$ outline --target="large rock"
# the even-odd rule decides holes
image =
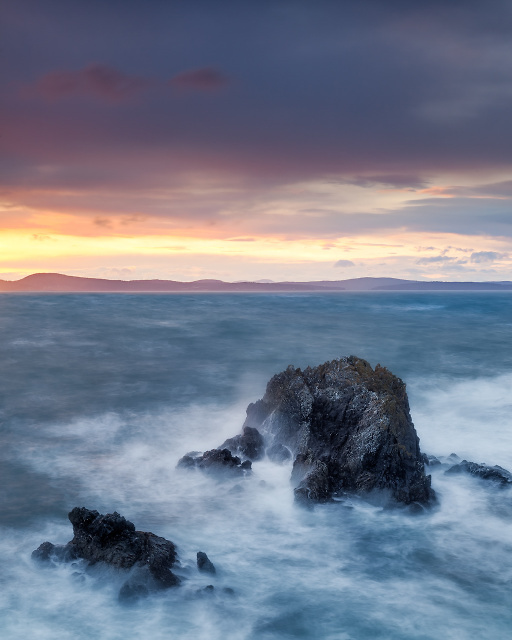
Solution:
[[[166,588],[178,585],[181,580],[171,571],[177,562],[177,549],[172,542],[148,532],[135,531],[135,525],[117,513],[103,515],[94,510],[76,507],[69,514],[69,519],[73,527],[74,538],[67,544],[58,546],[45,541],[32,555],[35,559],[65,561],[75,559],[84,559],[91,565],[102,563],[121,569],[138,568],[120,593],[125,595],[140,592],[154,588]]]
[[[291,450],[295,458],[292,476],[298,500],[326,501],[336,494],[353,493],[368,497],[377,495],[386,502],[407,504],[416,503],[427,505],[436,498],[430,484],[430,476],[426,476],[418,438],[410,416],[405,384],[386,369],[378,365],[374,369],[364,360],[353,356],[342,358],[302,371],[291,366],[285,371],[274,376],[268,384],[264,398],[248,406],[245,426],[258,428],[272,445],[282,445]]]

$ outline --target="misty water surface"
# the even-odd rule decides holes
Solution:
[[[186,451],[213,448],[240,430],[248,403],[262,396],[267,379],[290,364],[301,367],[352,354],[386,366],[407,382],[412,414],[423,451],[512,467],[512,297],[508,294],[359,293],[322,295],[4,295],[0,297],[1,437],[0,552],[0,624],[2,639],[170,638],[267,640],[297,638],[336,640],[509,638],[512,624],[512,509],[510,492],[493,490],[469,478],[448,476],[433,468],[433,484],[441,506],[420,518],[382,510],[359,501],[320,506],[309,512],[295,506],[289,481],[290,469],[264,461],[254,463],[251,479],[219,483],[195,473],[177,472],[175,463]],[[51,571],[34,564],[29,555],[44,539],[64,544],[72,537],[67,512],[76,505],[104,512],[118,511],[141,528],[175,541],[187,579],[181,588],[157,594],[128,608],[118,603],[117,594],[124,577],[108,571],[87,572],[65,564]],[[217,575],[208,581],[194,569],[197,550],[206,551],[217,567]],[[196,593],[210,581],[216,588],[213,594]],[[234,596],[222,592],[222,587],[233,588]]]

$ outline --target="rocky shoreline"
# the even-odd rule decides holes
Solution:
[[[424,511],[438,502],[425,469],[442,471],[450,476],[467,475],[492,487],[504,489],[512,486],[512,473],[500,467],[462,460],[455,454],[438,457],[421,453],[418,437],[411,419],[405,383],[379,364],[374,369],[364,360],[351,356],[301,370],[290,366],[269,381],[263,398],[249,405],[241,433],[227,440],[215,450],[188,453],[179,460],[178,467],[186,472],[204,473],[219,479],[252,477],[252,463],[266,458],[275,464],[292,464],[290,481],[297,504],[309,506],[355,496],[387,508],[405,507],[413,511]],[[152,592],[179,586],[185,579],[175,543],[149,532],[137,531],[134,524],[116,512],[104,515],[84,507],[75,507],[68,515],[73,528],[73,538],[65,546],[44,542],[31,554],[34,560],[47,564],[83,562],[88,567],[105,565],[120,571],[125,578],[118,596],[123,601],[135,600]],[[204,551],[197,551],[196,568],[202,576],[216,576],[216,568]],[[212,593],[215,587],[209,584],[197,592]],[[232,589],[224,588],[224,593],[233,595]]]
[[[410,416],[408,400],[404,382],[379,365],[373,369],[365,360],[351,356],[301,370],[290,366],[270,380],[263,398],[249,405],[242,433],[224,442],[218,449],[196,457],[184,456],[177,466],[211,471],[242,470],[245,463],[247,472],[252,462],[261,458],[265,453],[272,459],[279,461],[294,460],[291,479],[296,499],[302,503],[326,502],[334,497],[346,494],[356,494],[389,506],[399,504],[428,506],[435,503],[435,494],[431,487],[430,476],[425,474],[424,460],[419,445],[419,440]],[[246,461],[232,455],[239,454]]]

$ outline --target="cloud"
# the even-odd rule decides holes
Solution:
[[[77,71],[65,70],[59,70],[53,71],[41,77],[33,87],[33,93],[49,100],[56,100],[72,96],[79,96],[92,97],[110,102],[118,102],[137,94],[153,84],[151,79],[138,76],[128,75],[114,68],[103,64],[93,63]]]
[[[59,11],[50,12],[37,0],[6,0],[13,8],[4,15],[4,49],[16,52],[6,70],[2,101],[3,187],[14,207],[112,220],[112,229],[119,230],[119,216],[146,215],[148,229],[155,219],[169,230],[182,223],[192,235],[215,219],[226,235],[243,238],[263,233],[336,239],[370,233],[383,239],[390,230],[512,237],[510,202],[498,198],[512,196],[512,78],[506,62],[512,55],[512,28],[509,3],[380,1],[300,3],[298,10],[289,3],[201,3],[152,3],[149,10],[141,0],[130,0],[121,13],[115,3],[59,2]],[[362,204],[366,190],[420,189],[433,179],[452,197],[405,201],[397,194],[384,193]],[[471,117],[455,121],[423,118],[421,107],[459,98],[467,103]],[[36,78],[39,100],[24,100],[12,88]],[[220,89],[213,100],[187,99],[188,93]],[[441,246],[452,241],[425,237],[418,244]],[[465,187],[452,188],[442,175],[456,176]],[[122,103],[122,108],[98,108],[98,103]],[[477,175],[490,184],[471,189]],[[499,248],[485,240],[467,246]],[[230,77],[244,79],[222,92]],[[127,100],[146,91],[148,100]],[[474,98],[484,90],[486,97],[482,103]],[[85,64],[98,59],[110,64]]]
[[[354,267],[355,263],[350,260],[344,259],[339,259],[333,266],[337,268],[340,267]]]
[[[481,251],[472,253],[470,257],[470,261],[477,264],[486,263],[492,263],[498,260],[504,259],[508,257],[507,254],[490,251]]]
[[[96,217],[93,222],[96,225],[103,228],[109,228],[112,226],[112,222],[110,219],[106,218]]]
[[[169,82],[171,86],[181,90],[212,91],[217,90],[225,86],[228,82],[228,78],[212,66],[184,71],[174,76]]]
[[[419,189],[423,189],[427,187],[428,183],[425,178],[418,175],[417,174],[389,174],[362,176],[357,176],[340,182],[365,188],[379,186],[386,188],[415,190]]]
[[[439,256],[424,257],[417,260],[416,264],[420,265],[437,264],[442,264],[455,262],[458,258],[442,255],[437,255]]]

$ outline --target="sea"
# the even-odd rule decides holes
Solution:
[[[422,451],[445,459],[451,455],[512,470],[512,294],[500,292],[415,293],[411,292],[342,292],[326,294],[103,294],[0,294],[0,637],[4,640],[184,640],[272,640],[296,638],[322,640],[507,640],[512,637],[512,492],[467,476],[445,474],[446,464],[428,468],[439,504],[420,515],[384,509],[355,498],[305,509],[295,504],[290,479],[291,464],[255,461],[251,477],[220,480],[175,467],[185,452],[212,449],[241,430],[247,405],[263,396],[268,379],[291,364],[303,368],[352,354],[386,367],[406,382],[412,415]],[[172,540],[178,547],[183,584],[128,604],[118,601],[123,572],[98,566],[88,569],[79,563],[44,566],[31,559],[31,552],[46,540],[63,545],[73,537],[67,513],[76,506],[123,515],[141,529]],[[213,577],[197,572],[196,552],[205,551],[218,570]]]

